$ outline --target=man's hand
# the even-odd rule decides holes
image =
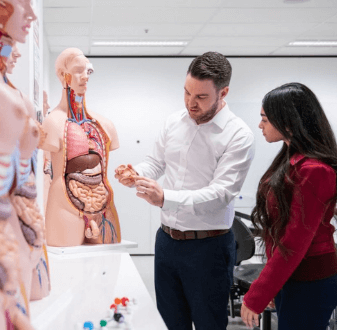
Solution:
[[[249,308],[244,305],[244,302],[241,307],[241,317],[246,326],[252,328],[259,325],[259,320],[258,316],[260,316],[249,309]]]
[[[144,177],[138,176],[136,177],[135,178],[135,185],[138,192],[137,191],[137,196],[144,199],[149,203],[155,206],[157,206],[162,207],[164,202],[164,194],[163,190],[159,184],[154,180]]]
[[[119,182],[125,186],[129,187],[133,187],[135,183],[135,177],[139,176],[137,172],[136,172],[131,164],[127,164],[129,165],[122,165],[118,166],[115,170],[115,177]]]

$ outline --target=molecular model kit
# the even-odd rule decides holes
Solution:
[[[87,321],[83,323],[77,323],[75,329],[76,330],[100,330],[117,329],[132,330],[134,329],[131,322],[132,314],[137,305],[136,299],[129,299],[126,297],[121,298],[115,298],[113,303],[107,311],[106,318],[100,320],[99,324],[95,324],[91,321]]]

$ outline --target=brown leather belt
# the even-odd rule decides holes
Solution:
[[[220,230],[208,230],[188,231],[180,231],[161,224],[161,226],[162,230],[173,238],[173,239],[178,240],[200,239],[201,239],[223,235],[229,232],[230,229]]]

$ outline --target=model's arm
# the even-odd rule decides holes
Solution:
[[[59,117],[54,113],[50,113],[50,114],[43,122],[42,126],[45,133],[47,134],[44,142],[41,147],[41,149],[47,151],[51,152],[55,152],[55,153],[60,151],[63,145],[63,137],[64,127],[62,127],[63,122],[61,118],[57,118]]]
[[[326,211],[330,199],[334,196],[336,189],[335,183],[336,179],[335,172],[329,167],[325,165],[309,165],[301,167],[299,171],[300,182],[297,181],[294,189],[290,212],[290,218],[282,242],[286,248],[292,249],[292,254],[287,256],[287,260],[282,256],[278,246],[275,250],[272,256],[267,262],[258,279],[253,282],[248,293],[245,295],[244,300],[246,306],[256,313],[260,313],[265,309],[268,304],[277,294],[298,266],[306,254]]]
[[[211,213],[223,208],[228,205],[239,192],[243,184],[254,156],[254,137],[252,133],[248,132],[243,134],[235,136],[226,150],[219,160],[213,179],[208,186],[202,188],[197,190],[181,190],[179,191],[164,189],[164,199],[163,210],[169,210],[174,211],[178,209],[183,210],[191,214],[200,215]]]

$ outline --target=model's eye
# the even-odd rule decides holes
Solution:
[[[91,69],[90,67],[87,71],[87,74],[90,75],[95,72],[94,71],[92,68]]]

